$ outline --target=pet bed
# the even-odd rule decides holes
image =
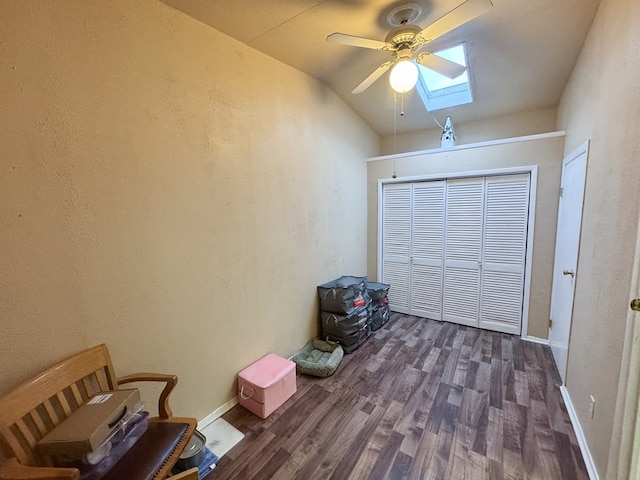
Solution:
[[[338,343],[314,339],[305,345],[292,359],[296,364],[298,372],[309,375],[321,377],[328,377],[334,373],[342,360],[344,353],[343,349]]]

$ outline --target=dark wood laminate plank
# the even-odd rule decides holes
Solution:
[[[514,368],[516,371],[525,372],[525,364],[523,348],[522,344],[525,343],[518,338],[514,337],[511,342],[513,355],[512,359]]]
[[[387,478],[387,474],[394,462],[394,458],[395,458],[403,439],[402,435],[394,431],[389,436],[377,458],[369,477],[372,478]]]
[[[478,369],[476,373],[475,385],[474,386],[475,390],[479,392],[489,394],[491,386],[491,364],[486,362],[480,362],[478,365]]]
[[[400,451],[398,451],[395,459],[387,478],[390,480],[401,480],[410,479],[409,474],[410,469],[413,459],[409,456]]]
[[[429,463],[435,454],[438,437],[437,435],[425,430],[423,431],[417,448],[413,457],[413,460],[409,474],[409,478],[414,479],[425,477],[433,473],[429,468]]]
[[[442,350],[439,348],[434,346],[430,350],[423,363],[420,367],[422,371],[429,372],[434,372],[436,364],[440,355]]]
[[[476,361],[469,361],[467,372],[464,385],[467,388],[474,388],[476,381],[477,374],[480,364]]]
[[[399,451],[403,453],[409,457],[413,459],[417,454],[418,450],[424,431],[421,427],[413,426],[405,430],[400,432],[404,435],[403,441],[400,447]]]
[[[443,369],[441,381],[451,385],[453,382],[460,354],[460,348],[452,348],[449,352]]]
[[[526,408],[515,403],[509,402],[504,402],[503,405],[504,416],[503,421],[503,448],[507,450],[518,453],[518,456],[522,454],[524,434],[527,424]]]
[[[370,478],[371,472],[376,466],[380,455],[382,455],[384,447],[393,431],[392,428],[401,412],[401,407],[394,401],[388,410],[384,412],[377,425],[370,435],[368,439],[364,441],[364,448],[362,449],[360,457],[353,468],[352,474],[354,478]]]
[[[313,385],[305,393],[296,397],[293,403],[281,417],[279,421],[275,421],[270,429],[275,435],[283,438],[287,438],[302,427],[302,426],[313,413],[318,410],[331,393],[317,385]]]
[[[497,358],[491,358],[491,368],[489,392],[490,405],[498,409],[502,408],[503,391],[502,374],[502,360]]]
[[[491,340],[492,344],[491,349],[491,356],[492,360],[498,360],[498,361],[502,360],[502,341],[503,335],[493,332],[491,336]]]
[[[313,476],[320,478],[329,478],[345,454],[349,446],[353,444],[359,432],[366,428],[369,416],[360,410],[353,413],[349,419],[344,419],[345,423],[339,426],[333,433],[330,440],[321,444],[317,450],[312,461],[307,461],[302,470],[298,473],[298,478],[309,478]]]
[[[472,347],[471,360],[479,363],[483,361],[483,352],[482,354],[484,339],[484,333],[482,330],[470,329],[467,330],[473,331],[474,334]]]
[[[263,466],[254,474],[250,478],[257,480],[272,480],[275,472],[287,461],[290,456],[289,452],[282,448],[278,448],[275,452]]]
[[[515,377],[515,381],[516,403],[523,406],[528,407],[530,404],[528,380],[526,373],[518,370],[514,371]]]
[[[450,404],[460,407],[462,403],[463,396],[465,389],[462,385],[452,384],[450,386],[449,395],[447,401]]]
[[[487,437],[489,418],[489,402],[485,394],[480,405],[478,405],[478,412],[475,427],[476,430],[473,442],[470,447],[471,451],[484,457],[486,456],[487,448]]]
[[[422,371],[411,368],[407,370],[406,378],[403,387],[393,399],[403,405],[403,411],[393,429],[401,433],[409,432],[413,428],[422,423],[422,419],[427,415],[422,408],[426,402],[423,401],[425,394],[424,390],[428,385],[427,380],[430,376]]]
[[[361,478],[359,473],[355,471],[356,466],[358,462],[363,456],[363,452],[382,418],[385,410],[379,407],[376,407],[371,413],[368,421],[366,427],[362,429],[346,451],[340,462],[336,467],[330,479],[333,480],[338,480],[342,478],[348,478],[354,473],[356,478]],[[371,457],[375,458],[376,454]]]
[[[493,333],[488,331],[483,331],[482,336],[482,344],[481,357],[483,363],[491,363],[492,356],[493,356],[492,352],[493,340]]]
[[[589,477],[585,463],[578,443],[571,440],[571,448],[573,455],[574,460],[574,464],[577,465],[577,470],[576,474],[578,479],[588,479]]]
[[[513,367],[513,362],[508,360],[503,360],[502,364],[502,368],[503,400],[509,402],[516,403],[517,399],[516,396],[516,392],[515,371]]]
[[[486,435],[487,445],[486,457],[493,462],[490,466],[494,463],[502,466],[503,462],[503,424],[504,412],[500,409],[489,407],[487,431]]]
[[[460,349],[460,352],[458,356],[455,372],[452,380],[452,384],[457,385],[464,386],[466,382],[467,372],[469,365],[470,358],[471,352],[471,346],[463,344]]]
[[[427,429],[433,433],[438,434],[444,417],[447,412],[447,401],[449,393],[451,387],[443,383],[439,383],[435,397],[427,419]]]
[[[365,402],[356,392],[350,391],[345,395],[338,398],[332,397],[333,402],[329,401],[323,402],[319,408],[307,417],[299,429],[298,429],[280,445],[291,453],[292,459],[285,465],[287,469],[291,469],[290,462],[301,467],[306,463],[314,459],[318,449],[333,437],[334,433],[350,415],[352,411],[359,409]]]
[[[446,347],[440,349],[438,356],[435,363],[433,366],[432,372],[435,376],[440,377],[443,375],[449,357],[451,353],[451,349]]]
[[[426,428],[428,417],[433,405],[433,400],[435,397],[439,383],[435,379],[433,375],[428,375],[425,379],[425,381],[422,386],[422,390],[416,393],[416,406],[413,412],[412,419],[407,421],[415,424],[415,426],[424,429]]]
[[[457,421],[458,407],[448,404],[443,407],[445,411],[442,417],[442,424],[437,439],[436,451],[429,464],[428,469],[429,475],[433,475],[434,479],[446,478],[446,473],[449,466]]]
[[[264,432],[258,435],[252,443],[252,447],[248,452],[247,462],[242,462],[234,461],[227,465],[227,478],[232,479],[251,478],[250,472],[256,473],[269,459],[263,452],[268,452],[268,446],[276,437],[270,432]],[[219,471],[220,466],[224,467],[225,463],[219,462],[215,468]]]
[[[546,478],[559,478],[566,479],[562,475],[559,456],[558,445],[553,431],[550,429],[544,403],[532,399],[529,411],[534,427],[533,431],[538,453],[536,456],[537,471]]]

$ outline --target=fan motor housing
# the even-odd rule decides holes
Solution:
[[[406,25],[395,29],[389,32],[385,38],[385,41],[394,45],[395,46],[400,46],[404,44],[411,44],[418,33],[422,30],[419,26],[415,25]]]

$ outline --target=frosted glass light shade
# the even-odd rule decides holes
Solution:
[[[390,75],[390,84],[393,89],[394,90],[399,93],[405,93],[411,90],[416,84],[418,77],[418,69],[416,65],[407,58],[396,63],[392,69]]]

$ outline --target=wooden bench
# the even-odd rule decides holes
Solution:
[[[158,417],[150,418],[147,430],[138,441],[108,473],[104,480],[157,480],[167,478],[198,424],[195,418],[173,417],[167,398],[177,383],[177,377],[173,375],[142,373],[116,378],[107,347],[99,345],[66,359],[18,387],[0,400],[0,448],[5,459],[0,465],[0,480],[40,479],[45,480],[75,480],[81,478],[78,469],[53,467],[37,455],[35,443],[95,394],[103,391],[117,390],[120,385],[137,382],[161,382],[165,384],[158,400]]]

